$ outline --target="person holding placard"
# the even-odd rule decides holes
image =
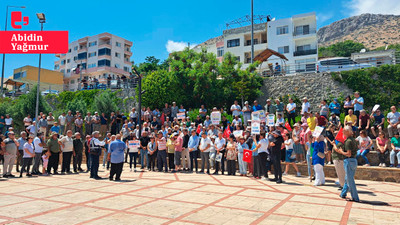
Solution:
[[[156,140],[156,144],[158,151],[157,156],[158,172],[162,172],[163,170],[163,166],[165,167],[165,171],[163,172],[168,172],[167,157],[166,144],[166,140],[164,136],[162,131],[159,131],[157,135],[158,135],[157,139]]]
[[[138,140],[137,140],[135,135],[130,135],[128,141],[127,139],[128,146],[129,164],[130,170],[132,173],[132,162],[134,166],[133,169],[135,173],[136,171],[137,159],[139,155],[138,154],[140,145]]]
[[[222,174],[223,175],[224,175],[225,167],[224,169],[225,155],[225,149],[226,141],[223,137],[223,133],[221,132],[218,133],[218,138],[215,140],[214,145],[217,152],[217,158],[219,154],[220,161],[216,160],[216,169],[214,173],[212,174],[217,175],[218,175],[219,168],[221,170]]]

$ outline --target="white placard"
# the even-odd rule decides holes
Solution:
[[[236,130],[232,132],[234,133],[233,134],[236,138],[243,135],[243,131],[241,130]]]
[[[140,145],[140,141],[138,140],[132,140],[128,142],[129,153],[130,152],[138,152]]]
[[[313,137],[319,137],[324,129],[324,127],[318,126],[316,126],[314,132],[313,133]]]
[[[255,121],[261,122],[260,121],[260,111],[255,111],[257,112],[252,112],[251,116],[252,118],[252,122]]]
[[[185,118],[185,112],[181,112],[183,113],[177,113],[177,116],[178,120],[186,119]]]
[[[376,112],[380,106],[380,105],[377,104],[373,107],[372,112]]]
[[[211,118],[212,124],[217,125],[220,123],[221,119],[221,113],[219,112],[212,112],[211,114]]]
[[[267,119],[267,125],[270,126],[275,126],[275,115],[273,114],[268,114]]]
[[[259,117],[261,122],[266,122],[266,115],[264,111],[265,110],[260,110],[257,112],[260,112],[260,116]]]
[[[252,136],[254,134],[260,134],[260,122],[256,121],[254,122],[252,122],[251,127],[251,132]]]

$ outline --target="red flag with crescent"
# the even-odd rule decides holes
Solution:
[[[243,161],[246,162],[251,163],[252,157],[252,151],[247,149],[244,149],[243,152]]]

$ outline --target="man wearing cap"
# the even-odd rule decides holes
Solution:
[[[90,174],[90,178],[98,179],[102,179],[102,178],[98,176],[99,160],[100,154],[101,156],[102,149],[105,145],[105,142],[99,140],[99,131],[95,131],[94,130],[92,139],[90,141],[90,153],[91,161]]]
[[[111,143],[108,150],[108,157],[111,163],[111,167],[109,179],[110,181],[114,179],[114,175],[116,175],[115,180],[116,181],[120,181],[121,179],[120,178],[122,171],[124,160],[124,150],[125,150],[127,146],[126,145],[122,140],[121,142],[121,136],[122,135],[118,134],[116,136],[116,140],[112,142]]]
[[[308,99],[309,98],[305,97],[304,96],[301,110],[301,115],[304,115],[304,113],[309,113],[310,111],[310,102],[309,104]]]
[[[264,106],[265,110],[265,114],[267,115],[270,114],[274,114],[276,113],[276,109],[274,105],[271,104],[271,100],[269,99],[266,100],[266,105]]]
[[[83,169],[81,168],[83,149],[83,143],[81,138],[81,134],[78,132],[75,133],[75,137],[73,140],[73,155],[74,153],[73,160],[73,168],[75,173],[79,172],[83,172]]]
[[[41,163],[42,157],[43,148],[45,145],[44,139],[44,135],[43,133],[38,133],[36,138],[35,136],[33,143],[34,145],[35,154],[34,163],[32,170],[32,174],[35,175],[40,175],[42,174],[39,169]]]
[[[48,151],[50,151],[51,155],[50,155],[48,163],[47,172],[49,174],[51,174],[51,169],[53,169],[54,174],[58,174],[59,155],[60,151],[60,143],[58,139],[58,133],[52,131],[50,139],[47,142]]]
[[[74,154],[75,156],[73,145],[72,132],[73,131],[69,130],[67,131],[67,135],[61,138],[60,140],[62,148],[62,167],[61,174],[64,174],[65,172],[69,174],[73,172],[70,171],[71,158]]]
[[[14,132],[9,132],[8,134],[8,138],[5,139],[1,144],[2,153],[4,157],[3,166],[3,177],[6,178],[11,178],[15,177],[15,176],[11,174],[16,158],[19,144],[15,138],[15,136]]]

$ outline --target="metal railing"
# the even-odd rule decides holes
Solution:
[[[293,32],[293,36],[300,36],[312,34],[316,34],[316,29],[309,29],[311,30],[300,32],[293,31],[295,32]]]
[[[310,50],[306,50],[296,51],[293,53],[294,57],[299,56],[310,55],[317,54],[317,49],[308,49]]]

